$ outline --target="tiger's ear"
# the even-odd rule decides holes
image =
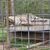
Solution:
[[[14,22],[15,23],[12,19],[8,18],[8,23],[9,25],[13,24],[14,26]],[[7,23],[7,20],[5,16],[4,20],[4,24],[6,27]]]
[[[9,25],[13,24],[14,26],[15,21],[13,21],[13,20],[9,18],[8,22],[9,20]]]

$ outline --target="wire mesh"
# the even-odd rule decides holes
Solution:
[[[27,48],[27,50],[29,50],[31,47],[31,49],[34,48],[32,49],[37,50],[36,47],[39,47],[38,50],[42,48],[46,48],[46,47],[50,49],[49,46],[50,48],[50,1],[48,0],[49,1],[45,0],[11,0],[11,3],[10,1],[6,0],[4,1],[0,1],[0,32],[2,32],[2,41],[3,39],[2,44],[2,48],[0,50],[3,49],[1,50],[5,50],[5,46],[8,46],[9,47],[8,50],[12,50],[12,49],[16,50],[20,48]],[[6,38],[6,45],[4,39],[4,35],[5,33],[4,32],[8,33],[5,35],[7,35]],[[28,23],[24,24],[21,22],[26,22],[23,20],[25,20],[26,17],[26,21]],[[10,2],[11,5],[8,4],[8,2]],[[9,8],[10,5],[10,10]]]

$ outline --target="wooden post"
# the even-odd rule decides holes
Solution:
[[[8,0],[7,4],[8,2],[8,16],[12,15],[11,6],[11,0]]]
[[[7,46],[6,47],[10,47],[10,36],[9,33],[10,35],[9,30],[9,15],[10,17],[12,13],[11,10],[11,0],[6,0],[5,4],[6,10],[6,20],[7,32]],[[11,48],[9,48],[9,49],[10,49]]]

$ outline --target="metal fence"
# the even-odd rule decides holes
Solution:
[[[33,50],[38,50],[35,48],[39,46],[41,48],[46,48],[46,47],[50,49],[49,46],[50,48],[50,0],[11,0],[11,2],[6,0],[4,1],[0,1],[0,31],[1,33],[0,34],[3,34],[1,35],[2,37],[2,42],[1,40],[0,50],[8,50],[6,49],[11,50],[17,50],[21,48],[27,48],[29,50],[31,48],[35,49]],[[21,21],[22,17],[24,17],[23,20],[24,21],[26,17],[26,21],[27,23],[26,24],[22,24],[22,19]],[[30,25],[30,20],[32,22]],[[37,49],[39,50],[39,48]],[[5,39],[7,40],[4,40]]]

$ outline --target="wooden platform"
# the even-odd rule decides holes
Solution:
[[[28,31],[29,28],[29,31],[41,31],[46,30],[50,30],[49,25],[36,25],[38,26],[35,25],[33,26],[10,26],[9,28],[10,32],[19,31]]]

